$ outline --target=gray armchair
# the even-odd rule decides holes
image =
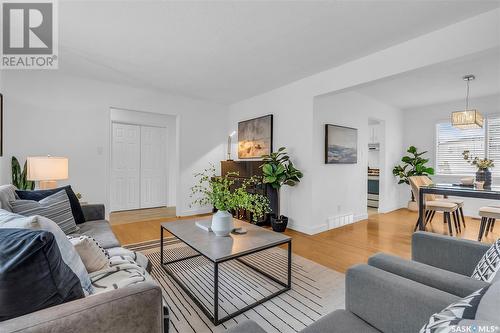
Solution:
[[[450,304],[489,284],[470,278],[475,266],[490,246],[477,242],[424,232],[415,232],[412,237],[412,261],[385,254],[378,254],[371,257],[366,265],[357,265],[349,269],[346,274],[346,310],[338,310],[325,316],[304,330],[300,333],[343,333],[356,332],[365,333],[384,332],[393,333],[418,332],[433,314],[440,311]],[[231,333],[264,332],[256,323],[247,321],[230,330]]]

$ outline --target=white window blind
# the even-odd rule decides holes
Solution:
[[[458,175],[473,174],[476,170],[475,166],[471,165],[464,160],[462,154],[464,150],[469,150],[472,157],[485,158],[485,132],[484,127],[480,129],[459,129],[454,127],[449,123],[437,123],[436,128],[436,174],[453,174]],[[500,136],[495,148],[500,156]],[[500,134],[500,118],[497,129]]]
[[[500,166],[500,115],[493,116],[489,116],[487,120],[487,132],[488,148],[487,152],[488,154],[488,158],[493,160],[496,165]],[[492,173],[496,175],[500,175],[500,168],[495,167],[491,169]]]

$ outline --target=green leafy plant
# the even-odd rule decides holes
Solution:
[[[393,169],[393,175],[399,178],[398,184],[410,184],[409,178],[413,176],[428,176],[434,174],[434,169],[431,167],[427,167],[426,164],[430,161],[422,156],[428,152],[426,151],[422,152],[418,152],[417,148],[411,145],[407,150],[408,155],[403,156],[401,160],[404,164],[396,165]],[[415,201],[414,197],[412,192],[412,201]]]
[[[269,200],[265,196],[254,193],[250,193],[246,190],[249,186],[257,184],[261,182],[257,177],[246,179],[237,187],[234,176],[239,175],[236,173],[230,173],[224,176],[216,176],[215,166],[211,165],[211,167],[194,175],[198,180],[197,184],[191,188],[191,197],[194,198],[191,205],[201,205],[199,206],[213,205],[217,210],[226,211],[231,211],[237,209],[244,209],[252,213],[252,217],[253,221],[258,222],[270,211],[269,204]]]
[[[264,164],[261,166],[263,173],[263,182],[270,185],[273,188],[277,190],[277,201],[278,205],[277,212],[277,217],[281,217],[280,210],[280,190],[283,185],[294,186],[299,183],[304,174],[294,166],[290,159],[285,147],[280,147],[277,152],[262,156]]]
[[[33,190],[35,187],[35,182],[27,180],[27,162],[25,162],[22,171],[20,165],[20,164],[16,157],[12,156],[11,162],[12,176],[12,184],[21,190]]]
[[[465,160],[470,164],[476,166],[478,170],[487,170],[491,167],[494,167],[494,161],[490,159],[485,158],[481,159],[477,157],[472,158],[472,157],[469,150],[465,150],[462,154],[464,159]]]

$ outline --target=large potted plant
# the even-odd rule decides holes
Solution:
[[[462,154],[464,159],[470,164],[475,166],[477,168],[476,177],[476,181],[480,182],[484,182],[483,187],[490,187],[492,179],[490,168],[494,167],[494,161],[486,158],[482,159],[475,157],[473,158],[469,150],[465,150]]]
[[[238,173],[230,173],[224,176],[217,176],[214,165],[200,173],[196,173],[194,177],[198,179],[198,183],[191,188],[191,197],[194,198],[191,205],[199,205],[204,206],[211,205],[217,209],[217,212],[213,215],[211,227],[212,231],[218,236],[228,236],[234,227],[231,211],[238,209],[244,209],[251,212],[253,221],[259,221],[270,211],[268,199],[262,195],[248,192],[247,188],[251,185],[261,182],[256,176],[245,180],[237,187],[234,176]]]
[[[398,184],[406,184],[410,185],[409,178],[413,176],[428,176],[434,174],[434,169],[425,165],[430,161],[422,156],[428,152],[426,151],[422,152],[418,152],[417,148],[411,145],[407,150],[408,155],[403,156],[401,160],[404,164],[396,165],[393,169],[393,175],[399,178]],[[411,201],[408,202],[408,209],[413,210],[417,210],[417,206],[412,190],[411,192]]]
[[[294,186],[298,183],[303,176],[302,172],[295,168],[288,155],[285,147],[280,147],[277,152],[262,156],[264,164],[261,166],[263,173],[263,182],[270,185],[274,189],[276,190],[277,200],[277,209],[276,214],[271,216],[271,224],[274,231],[281,232],[285,231],[288,223],[288,217],[281,215],[280,204],[280,190],[283,185]]]
[[[35,186],[35,182],[27,180],[27,162],[24,163],[23,169],[22,170],[18,159],[14,156],[12,156],[11,162],[12,180],[12,184],[16,187],[21,190],[34,190]]]

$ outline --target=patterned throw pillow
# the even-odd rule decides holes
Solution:
[[[102,248],[99,244],[94,238],[84,235],[76,237],[68,236],[69,239],[72,244],[82,260],[85,267],[89,273],[95,272],[109,267],[109,256],[106,250]]]
[[[477,291],[468,296],[461,299],[442,310],[442,311],[431,316],[428,323],[423,326],[419,333],[440,333],[463,332],[475,332],[473,327],[483,326],[495,329],[487,332],[498,332],[497,330],[498,324],[486,321],[478,315],[478,309],[483,298],[489,291],[491,286],[488,286]]]
[[[25,216],[33,216],[38,215],[43,216],[55,222],[64,232],[66,234],[77,232],[79,229],[76,224],[73,216],[68,196],[65,190],[62,190],[39,201],[39,202],[31,200],[16,200],[10,202],[13,212]]]
[[[492,283],[496,281],[500,280],[500,274],[497,274],[500,269],[500,239],[498,239],[486,252],[481,259],[477,265],[471,277],[478,280],[487,282]]]

